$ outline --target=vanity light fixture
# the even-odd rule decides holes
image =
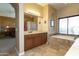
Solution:
[[[25,13],[26,13],[36,16],[40,16],[40,13],[36,11],[29,9],[27,9]]]
[[[46,21],[43,22],[46,24]]]
[[[41,22],[38,23],[41,24]]]

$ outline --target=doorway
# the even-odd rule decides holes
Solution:
[[[15,11],[11,4],[7,3],[4,3],[0,4],[0,55],[13,55],[17,52],[15,52],[15,48],[16,42],[15,41],[16,37],[15,33],[16,25],[15,12]]]

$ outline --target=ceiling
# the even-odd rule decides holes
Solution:
[[[39,5],[43,7],[44,6],[48,4],[46,3],[36,3]]]
[[[68,4],[64,3],[48,3],[50,5],[54,8],[57,9],[57,10],[62,8],[66,6]],[[36,3],[41,6],[42,6],[42,7],[46,5],[47,3]]]
[[[9,12],[14,12],[14,8],[8,3],[0,3],[0,11]]]
[[[0,3],[0,16],[6,15],[7,16],[12,16],[12,14],[14,18],[14,12],[15,14],[14,8],[8,3]]]
[[[73,5],[78,6],[79,4],[79,3],[36,3],[39,5],[43,7],[44,6],[47,4],[51,5],[51,6],[57,10],[58,10],[67,6],[69,6]]]
[[[52,3],[48,4],[50,5],[57,10],[58,10],[68,5],[67,3]]]

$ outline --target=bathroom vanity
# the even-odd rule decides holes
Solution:
[[[41,45],[46,43],[47,41],[47,33],[45,32],[36,32],[34,33],[28,33],[24,35],[24,47],[25,45],[24,49],[25,51],[33,48]]]
[[[25,13],[24,20],[24,49],[25,51],[33,48],[41,45],[46,43],[47,41],[47,32],[39,31],[38,24],[39,26],[38,18],[39,20],[38,16],[36,16],[29,14]]]

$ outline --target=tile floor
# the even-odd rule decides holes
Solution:
[[[68,39],[66,40],[66,38],[65,39],[64,38],[58,38],[58,37],[57,38],[56,37],[51,37],[48,39],[48,42],[46,44],[43,44],[44,45],[38,46],[38,47],[29,50],[25,52],[25,55],[24,56],[64,56],[67,52],[73,43],[75,41],[69,40]],[[14,48],[12,50],[10,50],[8,54],[3,54],[3,56],[15,56],[16,55],[16,52]],[[9,42],[7,41],[7,42]],[[67,37],[68,38],[68,37]],[[12,41],[13,42],[13,41]],[[8,46],[9,47],[9,46]]]
[[[50,37],[59,38],[69,40],[74,40],[75,36],[71,36],[65,35],[54,35]]]
[[[15,46],[15,38],[2,38],[4,39],[0,39],[0,56],[12,56],[16,55]]]
[[[42,45],[35,48],[29,50],[25,52],[25,56],[64,56],[67,52],[73,43],[72,41],[68,40],[64,40],[60,38],[55,38],[51,37],[48,41],[48,43]],[[53,45],[53,43],[54,43],[54,44]]]

